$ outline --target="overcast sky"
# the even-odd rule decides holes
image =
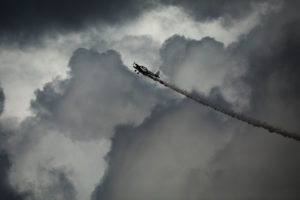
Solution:
[[[0,199],[11,200],[183,200],[252,199],[300,199],[300,144],[295,141],[255,128],[191,101],[133,72],[132,65],[134,61],[147,67],[153,71],[161,70],[161,78],[193,93],[204,96],[213,102],[271,124],[300,134],[300,2],[291,0],[218,0],[183,1],[141,0],[81,1],[73,0],[17,1],[5,0],[0,2]]]

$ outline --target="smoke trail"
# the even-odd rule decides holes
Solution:
[[[276,133],[282,136],[293,139],[299,141],[300,141],[300,135],[286,131],[286,130],[276,127],[273,126],[266,123],[244,115],[240,113],[235,112],[235,111],[220,107],[220,106],[209,101],[209,100],[202,97],[196,96],[191,94],[184,90],[179,88],[176,86],[163,81],[157,77],[147,73],[142,73],[142,74],[155,81],[187,97],[205,106],[207,106],[215,110],[227,115],[231,117],[247,123],[255,127],[258,127],[263,128],[267,130],[272,133]]]

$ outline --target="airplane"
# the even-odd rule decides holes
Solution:
[[[153,76],[157,78],[159,78],[159,74],[160,72],[158,71],[155,73],[152,72],[145,67],[141,65],[138,65],[138,64],[134,62],[133,64],[133,68],[134,68],[136,73],[138,74],[141,73],[145,75],[148,75]]]

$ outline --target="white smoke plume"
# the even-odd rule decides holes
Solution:
[[[274,126],[262,121],[260,121],[251,117],[245,115],[223,107],[212,102],[204,97],[197,96],[186,91],[176,86],[164,81],[159,78],[147,73],[141,73],[145,76],[175,91],[176,92],[181,94],[203,105],[211,108],[224,114],[236,119],[247,123],[252,126],[262,128],[272,133],[275,133],[285,137],[300,141],[300,135],[295,133],[290,132],[284,129],[277,127]]]

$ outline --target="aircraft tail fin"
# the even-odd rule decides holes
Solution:
[[[155,74],[155,76],[159,77],[160,71],[157,71]]]

